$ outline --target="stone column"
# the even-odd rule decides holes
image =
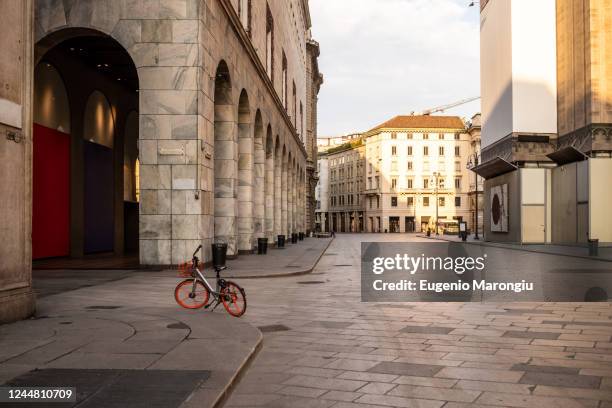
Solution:
[[[284,155],[282,164],[281,173],[281,234],[288,235],[287,220],[288,189],[288,171],[287,167],[288,165],[287,161],[287,157],[288,156]]]
[[[282,170],[282,156],[278,153],[275,158],[275,162],[274,187],[274,240],[276,241],[278,235],[282,233],[281,223],[282,221],[282,196],[281,192]]]
[[[290,162],[288,165],[287,178],[288,178],[287,189],[287,231],[288,235],[294,232],[293,227],[293,217],[294,215],[293,210],[294,194],[293,196],[294,178],[294,174],[293,167]]]
[[[33,38],[34,30],[32,17],[34,5],[32,0],[0,0],[0,14],[4,23],[0,27],[3,47],[0,57],[0,76],[2,84],[0,88],[0,222],[2,233],[0,237],[0,323],[8,322],[26,318],[35,312],[35,294],[32,288],[31,249],[32,181],[32,81],[34,64],[33,59]]]
[[[239,147],[238,164],[238,205],[237,222],[238,244],[238,251],[245,251],[250,252],[253,248],[253,242],[254,222],[253,218],[254,206],[253,186],[254,172],[253,164],[254,160],[254,155],[253,142],[250,123],[238,123],[238,143]]]
[[[260,238],[265,236],[264,230],[265,220],[265,171],[265,152],[263,146],[263,142],[262,138],[256,138],[254,141],[254,182],[253,186],[254,200],[254,223],[253,227],[254,231],[254,238]]]
[[[197,9],[193,9],[172,18],[158,11],[147,8],[148,19],[132,20],[146,12],[137,8],[126,9],[126,19],[119,22],[112,33],[130,52],[138,69],[140,108],[140,138],[139,142],[140,176],[140,263],[148,265],[163,265],[185,261],[202,241],[202,198],[206,199],[206,195],[201,194],[198,124],[202,114],[198,108],[198,26]],[[96,12],[84,13],[83,19],[96,19]],[[82,26],[97,26],[87,23]],[[108,4],[109,9],[117,6]]]
[[[275,181],[275,165],[273,151],[271,147],[272,151],[266,159],[265,196],[265,233],[268,240],[268,244],[271,245],[275,241],[274,232],[275,201],[274,197]]]

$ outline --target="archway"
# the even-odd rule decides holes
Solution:
[[[131,189],[136,192],[138,121],[139,98],[138,93],[138,75],[132,59],[126,50],[110,36],[88,29],[63,29],[42,40],[37,46],[37,64],[34,77],[33,177],[32,257],[36,262],[33,267],[65,268],[138,267],[138,205],[136,200],[130,203],[125,191],[125,183],[130,180]],[[126,220],[129,214],[131,226],[136,225],[136,237],[127,233]],[[126,253],[134,254],[127,258]]]
[[[231,80],[228,67],[225,61],[221,61],[217,68],[215,78],[214,103],[214,238],[216,242],[223,242],[228,244],[228,256],[237,255],[236,216],[238,211],[237,190],[238,154],[236,133],[235,105],[233,104]]]

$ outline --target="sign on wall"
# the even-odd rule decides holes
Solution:
[[[507,211],[508,205],[508,185],[506,184],[496,186],[492,187],[490,197],[491,230],[494,232],[508,232],[508,215]]]

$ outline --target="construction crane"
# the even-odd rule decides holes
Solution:
[[[475,97],[467,98],[449,104],[427,109],[422,112],[417,114],[424,115],[429,115],[433,113],[442,112],[449,109],[480,99],[480,95]],[[417,115],[413,110],[410,115]]]

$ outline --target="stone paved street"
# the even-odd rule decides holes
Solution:
[[[415,236],[385,234],[351,235],[338,234],[311,275],[243,281],[249,295],[249,309],[244,319],[260,328],[264,334],[263,348],[227,402],[226,407],[324,407],[347,408],[402,407],[436,408],[487,407],[612,407],[612,311],[610,303],[518,303],[492,304],[464,303],[409,303],[381,304],[360,302],[360,241],[388,241],[423,240]],[[531,254],[509,251],[515,256],[543,257],[551,255]]]

